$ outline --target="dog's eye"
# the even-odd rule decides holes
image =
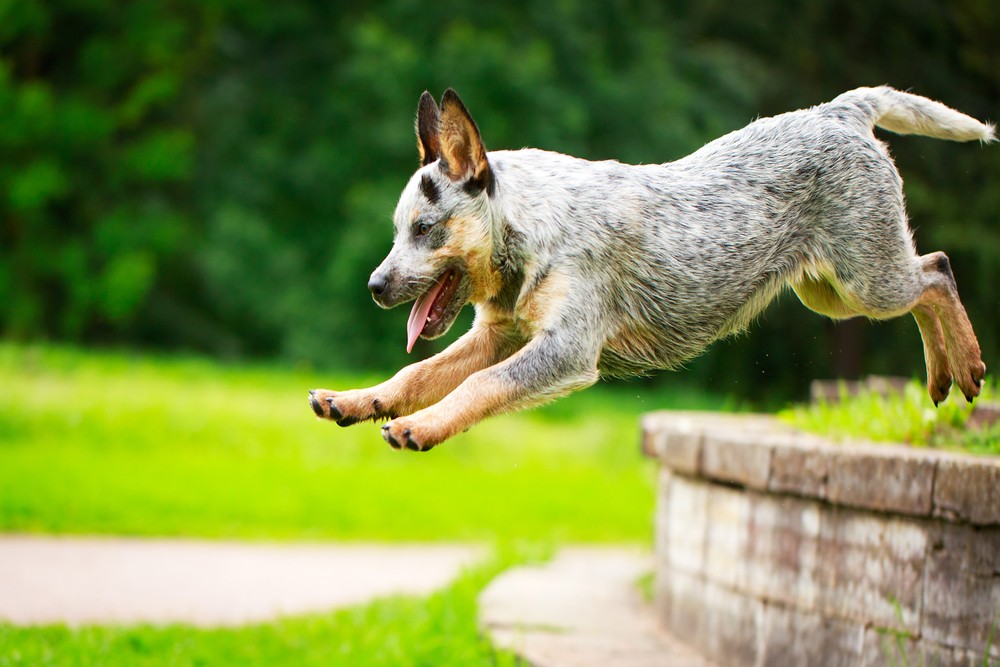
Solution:
[[[426,236],[429,232],[432,226],[431,224],[427,223],[421,223],[417,226],[416,231],[418,236]]]

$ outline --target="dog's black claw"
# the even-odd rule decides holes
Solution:
[[[406,439],[405,445],[407,449],[414,451],[422,451],[422,447],[416,442],[411,438],[411,430],[407,429],[403,431],[403,435]]]
[[[329,406],[330,410],[330,418],[338,422],[342,419],[342,415],[335,405],[333,397],[329,397],[325,400]]]
[[[344,417],[336,421],[337,424],[342,427],[352,426],[360,421],[357,417],[349,416],[348,417]]]
[[[395,449],[401,449],[401,447],[397,441],[393,437],[389,428],[389,424],[387,424],[382,426],[382,433],[383,437],[390,446]]]
[[[314,397],[313,392],[310,392],[310,400],[309,398],[310,405],[317,417],[322,417],[324,416],[322,407],[317,399]]]

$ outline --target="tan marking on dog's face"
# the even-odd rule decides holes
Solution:
[[[486,221],[473,217],[455,217],[444,223],[448,228],[449,236],[446,244],[434,251],[435,262],[441,264],[452,258],[461,258],[465,266],[472,291],[470,300],[475,303],[482,303],[493,297],[500,290],[500,275],[491,264],[491,257],[493,250],[493,242]]]

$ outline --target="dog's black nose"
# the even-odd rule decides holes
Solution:
[[[388,282],[385,278],[379,275],[372,275],[368,283],[368,289],[376,296],[380,296],[385,292]]]

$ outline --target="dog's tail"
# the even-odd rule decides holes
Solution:
[[[954,141],[967,141],[978,140],[984,143],[996,142],[995,125],[984,123],[950,108],[941,103],[916,95],[899,91],[887,86],[872,88],[859,88],[840,95],[831,104],[850,104],[866,115],[870,126],[874,125],[898,134],[913,134]]]

